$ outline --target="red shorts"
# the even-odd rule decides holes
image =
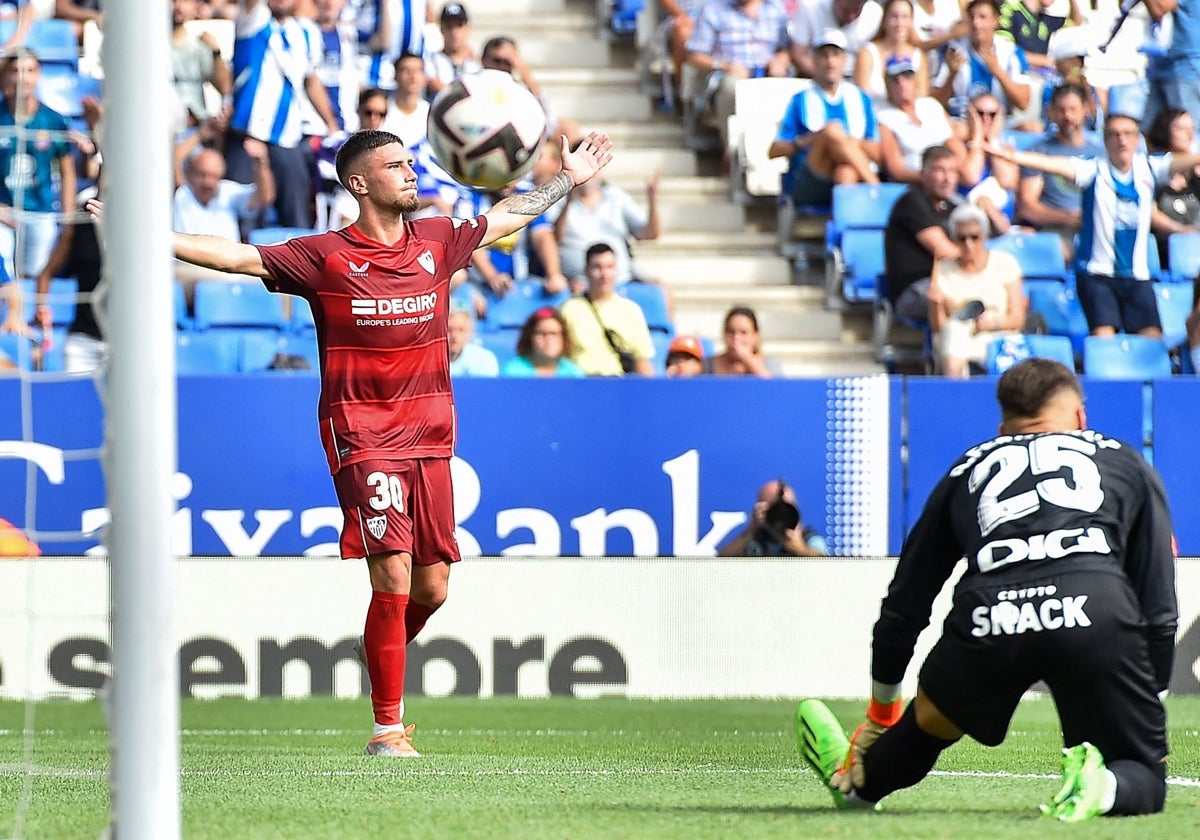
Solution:
[[[455,536],[453,494],[449,458],[402,460],[370,460],[347,465],[333,475],[334,487],[344,514],[344,522],[340,542],[340,551],[343,558],[361,558],[386,552],[405,552],[411,554],[414,565],[433,565],[444,562],[456,562],[461,559]]]

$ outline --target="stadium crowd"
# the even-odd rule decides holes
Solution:
[[[786,159],[781,199],[803,212],[830,215],[835,186],[893,181],[922,192],[929,150],[952,164],[954,185],[928,226],[911,230],[911,217],[888,220],[888,239],[907,235],[929,255],[920,277],[886,262],[873,297],[897,307],[903,287],[920,293],[897,318],[927,332],[927,360],[940,373],[987,369],[986,338],[1002,320],[1017,334],[1043,328],[1037,317],[1017,325],[1009,312],[1037,312],[1036,300],[984,311],[972,320],[948,319],[972,338],[969,364],[942,366],[946,301],[928,298],[933,266],[970,263],[969,245],[949,227],[950,210],[963,203],[980,208],[983,232],[997,241],[1034,231],[1053,231],[1063,242],[1063,288],[1081,304],[1090,334],[1190,335],[1177,359],[1185,369],[1200,352],[1200,314],[1177,326],[1162,324],[1149,280],[1193,281],[1172,263],[1171,237],[1185,244],[1200,225],[1200,168],[1190,165],[1196,93],[1183,81],[1200,69],[1199,0],[1146,0],[1145,78],[1109,90],[1088,79],[1088,61],[1111,42],[1115,21],[1072,0],[783,0],[614,0],[606,5],[615,38],[636,14],[659,23],[652,44],[665,80],[660,106],[721,134],[724,154],[739,81],[767,77],[810,79],[785,105],[770,149],[742,149],[747,155]],[[349,225],[357,210],[332,173],[333,155],[353,130],[376,127],[399,134],[416,158],[422,207],[415,215],[476,215],[503,196],[458,185],[438,164],[425,135],[429,103],[454,77],[486,68],[510,72],[532,91],[548,112],[548,136],[580,137],[579,114],[559,113],[514,39],[502,32],[476,32],[468,4],[397,0],[172,0],[172,62],[176,140],[175,228],[261,242]],[[455,283],[455,308],[472,317],[470,342],[497,358],[482,371],[528,369],[510,365],[534,311],[563,308],[572,361],[588,375],[665,375],[675,334],[670,279],[642,276],[628,243],[660,237],[659,174],[650,172],[643,200],[612,184],[584,184],[519,235],[480,251]],[[53,221],[73,222],[77,196],[95,190],[100,155],[95,130],[102,115],[98,83],[90,85],[79,47],[102,28],[97,4],[56,4],[57,21],[38,20],[29,3],[8,25],[0,68],[0,124],[57,131],[55,143],[37,150],[35,173],[19,185],[10,175],[0,189],[9,216],[20,197],[19,236],[0,226],[6,305],[0,333],[67,332],[67,367],[95,366],[103,346],[87,303],[93,277],[67,273],[72,225]],[[712,345],[720,336],[690,336],[703,354],[701,372],[769,376],[783,371],[732,346],[727,322],[721,352]],[[1133,117],[1147,134],[1125,165],[1114,157],[1106,126],[1116,117]],[[180,326],[195,324],[195,284],[229,282],[179,266]],[[586,255],[602,242],[615,260],[614,306],[598,284]],[[55,278],[75,279],[81,302],[64,322],[46,297]],[[1011,149],[1063,159],[1110,160],[1111,165],[1058,171],[1037,157],[1015,162]],[[63,65],[80,80],[71,97],[36,98]],[[549,141],[542,166],[509,190],[527,190],[555,171],[557,147]],[[76,48],[65,60],[47,47],[51,22],[66,28]],[[304,333],[303,316],[284,311],[284,321]],[[562,369],[544,360],[531,368],[542,376]],[[0,147],[0,167],[10,172],[14,153]],[[89,342],[89,353],[69,352],[78,341]]]

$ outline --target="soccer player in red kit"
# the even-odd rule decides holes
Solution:
[[[437,217],[405,222],[404,215],[419,209],[413,158],[397,136],[380,130],[353,133],[336,155],[338,179],[359,204],[359,219],[346,229],[296,238],[274,246],[253,246],[207,236],[174,234],[175,257],[183,261],[221,271],[261,277],[269,290],[301,296],[311,305],[318,336],[322,385],[318,411],[321,437],[345,520],[339,549],[344,558],[366,558],[372,592],[362,641],[371,683],[375,726],[366,754],[409,758],[418,755],[402,716],[406,646],[446,598],[450,566],[461,558],[455,540],[450,466],[456,428],[447,343],[447,323],[451,274],[468,265],[472,251],[521,229],[579,184],[595,176],[611,159],[611,141],[603,134],[591,133],[571,152],[563,139],[561,172],[534,190],[507,198],[473,219]],[[93,201],[88,208],[99,217],[103,205]]]

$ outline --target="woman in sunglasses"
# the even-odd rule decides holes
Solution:
[[[1021,269],[1015,258],[1006,253],[988,250],[985,245],[990,229],[988,216],[977,206],[965,202],[951,213],[949,223],[952,239],[960,245],[961,253],[957,258],[941,259],[935,262],[929,291],[930,309],[928,318],[933,335],[933,348],[938,371],[947,377],[964,378],[970,376],[970,363],[983,366],[990,343],[995,339],[1020,332],[1024,326],[1028,304],[1023,292]]]

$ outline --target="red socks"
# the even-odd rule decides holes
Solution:
[[[414,601],[408,604],[404,617],[406,642],[411,642],[425,625],[428,619],[436,609]]]
[[[364,648],[372,690],[371,696],[376,724],[391,726],[400,724],[406,659],[406,644],[408,639],[406,608],[409,602],[409,595],[373,591],[367,614],[364,635]],[[428,615],[427,611],[421,618],[416,630],[420,629]]]

